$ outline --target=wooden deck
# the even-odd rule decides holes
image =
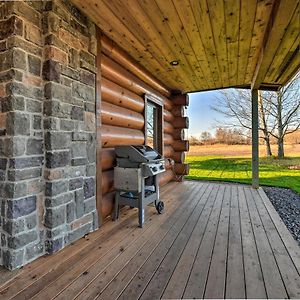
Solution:
[[[124,210],[119,222],[107,222],[100,230],[76,242],[55,255],[44,257],[16,272],[0,271],[0,299],[82,299],[121,299],[196,298],[300,298],[300,249],[286,228],[262,190],[256,191],[247,186],[239,185],[187,181],[182,183],[172,183],[162,190],[162,198],[167,206],[163,215],[156,215],[154,208],[148,208],[146,222],[143,229],[137,228],[137,215],[135,209]]]

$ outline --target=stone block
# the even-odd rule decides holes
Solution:
[[[73,242],[84,236],[90,232],[91,230],[91,223],[88,223],[68,234],[66,238],[65,236],[65,243],[68,244]]]
[[[24,137],[9,137],[3,140],[4,144],[0,152],[2,152],[4,156],[11,157],[16,157],[25,154],[26,146],[26,138]]]
[[[45,115],[50,116],[61,118],[69,118],[71,113],[72,107],[72,105],[65,103],[61,103],[60,101],[56,100],[52,100],[50,101],[45,101],[44,104],[44,111]]]
[[[84,213],[87,214],[95,210],[96,210],[96,201],[95,197],[93,197],[84,201]]]
[[[7,168],[7,161],[9,161],[5,158],[0,158],[0,170],[6,170]]]
[[[68,191],[68,181],[58,180],[60,181],[54,181],[46,182],[45,187],[45,194],[47,197],[51,197],[56,196],[60,194],[64,193]]]
[[[43,69],[42,73],[43,75],[43,79],[46,80],[55,82],[59,83],[60,81],[60,74],[61,72],[59,63],[53,60],[46,60],[43,65]]]
[[[95,114],[94,112],[90,113],[92,112],[85,112],[84,116],[84,120],[85,130],[89,132],[95,132],[96,130],[96,119]]]
[[[26,247],[25,256],[26,261],[30,261],[44,254],[44,242],[45,241],[41,240],[36,243],[32,245],[30,245]]]
[[[80,75],[80,80],[81,82],[93,87],[95,87],[95,80],[96,78],[94,73],[84,70],[81,70]]]
[[[29,230],[30,230],[34,229],[37,225],[37,215],[38,214],[34,213],[30,215],[25,217],[26,228]]]
[[[44,149],[43,148],[43,140],[39,139],[30,138],[27,140],[26,153],[28,155],[39,155],[43,154]]]
[[[3,266],[8,269],[11,270],[15,269],[21,266],[22,266],[23,262],[24,253],[24,249],[21,249],[17,251],[9,250],[4,250],[3,248],[3,255],[2,253],[3,259]]]
[[[76,217],[79,218],[83,216],[84,214],[84,190],[82,189],[80,189],[75,191],[75,195],[76,211]]]
[[[36,195],[43,192],[44,190],[44,184],[42,178],[37,178],[37,179],[29,181],[28,182],[28,194],[32,194]]]
[[[45,245],[45,249],[47,253],[51,254],[56,252],[63,248],[64,243],[63,242],[63,238],[61,237],[59,238],[46,241]]]
[[[87,165],[86,166],[86,176],[89,177],[95,177],[96,175],[96,164],[89,164]]]
[[[66,207],[67,223],[70,223],[75,220],[75,203],[73,202],[69,203],[68,203]]]
[[[67,166],[71,164],[70,151],[56,151],[54,152],[46,152],[46,167],[49,168],[54,168],[63,167]]]
[[[51,130],[58,131],[59,129],[59,119],[57,118],[49,117],[45,117],[43,121],[44,121],[44,129],[47,130]]]
[[[44,223],[45,221],[45,226],[49,228],[54,228],[63,224],[66,222],[66,206],[61,206],[57,208],[46,208],[45,213],[45,218]]]
[[[8,112],[7,115],[7,126],[6,130],[8,135],[30,135],[30,118],[29,114],[25,114],[20,112]]]
[[[71,145],[71,157],[73,158],[77,158],[86,157],[87,155],[86,142],[73,142]]]
[[[36,210],[36,196],[30,196],[21,199],[9,200],[7,202],[7,218],[11,219],[15,219],[21,217],[26,216],[32,213]]]
[[[63,119],[61,119],[60,124],[60,130],[65,131],[74,131],[75,126],[74,122],[77,122],[73,120]]]
[[[95,90],[94,88],[78,82],[73,82],[72,87],[72,95],[85,101],[91,102],[95,102]]]
[[[25,104],[24,97],[18,96],[14,96],[12,95],[5,98],[2,98],[1,103],[2,112],[6,112],[19,110],[20,111],[24,111],[25,107]]]
[[[71,89],[65,86],[53,82],[49,82],[45,84],[45,95],[46,99],[57,99],[61,101],[66,101],[67,103],[69,98],[70,100],[71,96]]]
[[[0,183],[0,197],[13,199],[14,198],[18,198],[26,196],[27,192],[27,182],[6,182],[4,183]]]
[[[23,32],[23,21],[19,18],[15,16],[13,16],[8,19],[1,21],[0,22],[0,40],[3,40],[7,38],[12,35],[18,35],[22,36]]]
[[[10,168],[21,169],[25,168],[38,167],[42,165],[43,165],[44,157],[42,156],[34,156],[32,157],[23,157],[11,159],[9,161],[9,166]]]
[[[87,158],[72,158],[71,161],[71,165],[74,166],[82,166],[87,164]]]
[[[25,230],[25,220],[20,218],[16,220],[9,220],[9,219],[4,221],[3,224],[3,230],[10,235],[15,235]]]
[[[28,53],[30,53],[37,56],[42,57],[43,53],[42,47],[35,45],[18,36],[12,36],[7,39],[7,48],[11,49],[9,48],[17,47],[22,49]]]
[[[45,144],[46,150],[59,150],[66,149],[70,147],[71,139],[70,133],[62,132],[47,132],[45,135]]]
[[[42,113],[42,103],[41,101],[37,101],[30,99],[26,99],[26,109],[28,112],[37,113]]]
[[[43,41],[42,32],[40,28],[41,27],[37,27],[29,23],[26,23],[24,29],[24,33],[25,39],[40,46],[44,45],[43,44]]]
[[[96,160],[96,139],[95,134],[89,134],[88,136],[88,140],[86,144],[87,156],[88,162],[90,163],[94,163]]]
[[[32,123],[33,129],[37,130],[41,130],[42,128],[42,117],[39,115],[34,115],[33,118],[33,125]]]
[[[78,178],[70,179],[69,184],[69,190],[72,191],[70,190],[75,190],[83,187],[83,178],[81,177]]]
[[[17,181],[30,179],[40,177],[42,176],[42,169],[40,168],[31,168],[29,169],[10,170],[8,170],[8,180],[13,181]]]
[[[73,132],[72,135],[72,141],[87,141],[87,134],[83,132]]]
[[[84,195],[85,199],[91,198],[91,197],[95,196],[95,179],[93,178],[88,178],[84,180]]]
[[[46,60],[50,59],[58,62],[62,64],[66,63],[68,60],[68,56],[66,52],[60,49],[53,46],[47,46],[44,48],[44,52],[45,60]]]
[[[36,230],[31,230],[33,231],[26,232],[16,235],[12,236],[8,236],[8,247],[12,249],[19,249],[30,243],[31,243],[36,240],[37,240],[38,236]]]
[[[28,55],[28,69],[31,74],[38,76],[40,76],[41,72],[41,59],[39,57],[31,55]]]
[[[84,109],[82,107],[74,106],[73,106],[71,110],[71,118],[75,120],[79,120],[83,121],[84,119]]]
[[[63,204],[66,204],[74,200],[74,194],[71,192],[67,192],[62,194],[61,194],[55,197],[47,198],[45,200],[45,207],[49,208],[59,206]]]

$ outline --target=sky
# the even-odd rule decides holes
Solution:
[[[194,135],[192,136],[199,137],[202,131],[208,131],[213,134],[215,131],[214,125],[216,124],[216,119],[221,120],[223,116],[213,110],[209,107],[213,104],[214,100],[218,95],[218,91],[211,91],[205,92],[193,93],[189,94],[190,103],[188,107],[187,114],[189,117],[189,131],[188,129],[189,136]]]

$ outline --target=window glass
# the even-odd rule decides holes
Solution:
[[[147,99],[146,103],[145,120],[146,118],[145,130],[146,140],[146,144],[156,150],[160,153],[162,153],[162,106],[155,103]]]

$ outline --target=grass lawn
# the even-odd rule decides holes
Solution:
[[[204,156],[188,156],[187,161],[190,165],[190,174],[185,178],[199,180],[212,180],[244,183],[251,184],[251,158],[243,157]],[[271,158],[260,158],[260,184],[264,185],[290,188],[300,194],[300,170],[292,170],[288,168],[291,166],[300,166],[300,156],[295,156],[293,157],[288,157],[283,159]]]

